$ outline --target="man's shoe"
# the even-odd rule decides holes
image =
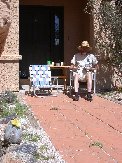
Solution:
[[[73,101],[79,101],[79,96],[74,96]]]
[[[90,102],[92,101],[92,97],[91,92],[88,92],[87,95],[87,101],[91,101]]]
[[[75,92],[75,96],[73,97],[73,101],[78,101],[79,99],[79,93],[77,92]]]

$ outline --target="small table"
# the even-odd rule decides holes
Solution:
[[[71,66],[54,66],[50,65],[50,68],[53,69],[62,69],[63,71],[63,75],[59,76],[58,75],[54,76],[51,76],[53,77],[51,78],[56,77],[59,79],[63,79],[64,81],[64,91],[67,91],[67,84],[66,86],[67,80],[67,69]]]

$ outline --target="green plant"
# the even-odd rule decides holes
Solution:
[[[122,93],[122,87],[120,87],[119,89],[118,87],[118,92],[121,93]]]
[[[0,117],[2,118],[7,116],[11,114],[12,114],[8,108],[7,104],[4,102],[3,101],[0,105]]]
[[[14,112],[19,116],[22,117],[26,115],[27,107],[27,106],[18,102],[15,104]]]
[[[52,158],[48,157],[50,156],[45,156],[37,152],[36,152],[34,156],[36,159],[44,161],[44,160],[47,161]]]
[[[3,103],[2,108],[1,106],[1,110],[0,117],[5,117],[12,114],[15,114],[19,117],[24,117],[26,115],[27,107],[26,105],[23,105],[17,102],[15,105],[16,106],[11,107],[6,104],[8,103]]]
[[[0,99],[0,101],[7,103],[13,103],[17,101],[17,96],[15,95],[16,94],[11,91],[5,91],[5,92],[1,94]]]
[[[40,136],[35,134],[29,134],[25,133],[24,135],[23,133],[23,139],[26,140],[34,142],[38,142],[36,141],[40,140]]]
[[[38,152],[35,153],[34,157],[39,160],[44,160],[48,161],[50,159],[54,159],[56,157],[52,156],[44,156],[43,152],[44,154],[46,150],[47,152],[48,148],[47,145],[41,145]]]
[[[48,148],[47,145],[41,145],[39,149],[41,151],[39,152],[47,151]]]
[[[53,107],[49,110],[59,110],[59,108],[57,107]]]
[[[20,117],[26,116],[25,115],[27,110],[27,106],[23,104],[21,104],[17,99],[17,97],[13,92],[7,91],[6,90],[4,94],[3,92],[0,96],[0,117],[5,117],[9,115],[15,114]]]
[[[111,64],[114,68],[117,68],[121,73],[122,71],[122,1],[120,0],[112,0],[114,1],[108,0],[89,0],[85,8],[85,12],[92,15],[93,16],[94,24],[94,40],[95,46],[100,57],[104,57],[105,60],[106,58],[106,62]]]
[[[101,143],[97,141],[90,143],[89,147],[96,146],[100,148],[104,147],[103,146],[102,143]]]
[[[40,159],[40,155],[37,151],[34,155],[35,158],[39,160]]]
[[[40,156],[40,160],[45,160],[47,161],[51,158],[49,156],[45,156],[41,154]]]

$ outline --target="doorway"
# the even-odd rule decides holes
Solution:
[[[50,60],[56,62],[63,61],[64,59],[64,7],[46,6],[33,5],[35,6],[29,5],[20,5],[20,11],[19,16],[20,14],[19,23],[19,43],[20,49],[19,47],[19,52],[22,56],[22,61],[21,59],[20,64],[21,78],[27,78],[29,75],[29,65],[34,64],[47,64],[47,60]]]

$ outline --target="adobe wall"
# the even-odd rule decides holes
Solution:
[[[14,91],[18,91],[19,89],[19,60],[21,59],[21,55],[19,55],[19,0],[0,0],[0,91],[7,89]],[[77,51],[77,47],[82,40],[86,40],[90,41],[90,44],[92,44],[93,36],[93,34],[97,33],[97,30],[99,30],[99,26],[97,26],[97,19],[98,18],[94,17],[94,32],[91,30],[93,29],[92,24],[90,18],[87,14],[84,13],[83,8],[85,7],[86,1],[86,0],[52,0],[20,0],[20,4],[31,5],[41,5],[60,6],[64,6],[64,57],[66,64],[70,64],[70,61],[72,57]],[[111,72],[113,71],[111,66],[107,65],[106,61],[102,60],[98,61],[100,62],[100,69],[97,77],[98,87],[101,88],[105,88],[110,88],[112,84],[111,81],[112,77]],[[108,81],[108,76],[110,77]],[[92,27],[91,29],[89,28]]]
[[[19,0],[0,0],[0,80],[0,91],[7,89],[14,91],[18,91],[19,89],[19,60],[23,57],[19,55]],[[89,37],[90,32],[89,25],[89,20],[88,16],[84,13],[83,9],[86,2],[87,1],[81,0],[77,0],[77,4],[75,0],[51,0],[53,1],[47,0],[20,0],[20,4],[35,5],[41,5],[60,6],[64,6],[64,61],[66,64],[70,64],[70,61],[72,57],[77,51],[77,47],[82,40],[90,40]]]
[[[105,49],[103,45],[104,51],[104,53],[101,53],[100,50],[99,43],[103,44],[104,45],[106,41],[106,44],[109,43],[109,40],[107,36],[108,36],[110,32],[109,30],[107,31],[103,30],[101,31],[101,26],[99,10],[102,0],[97,0],[95,1],[94,2],[94,9],[95,11],[93,19],[94,20],[93,22],[94,36],[94,40],[97,40],[94,42],[94,46],[96,47],[97,58],[98,56],[99,62],[99,69],[97,73],[97,89],[102,90],[102,89],[105,90],[111,90],[114,86],[115,85],[114,82],[114,70],[112,66],[108,61],[108,57],[111,57],[109,56],[111,55],[106,53],[106,47]],[[108,1],[113,5],[114,5],[114,2],[112,1]],[[101,32],[101,35],[98,36],[98,34]],[[104,43],[103,41],[104,39]]]
[[[19,91],[19,59],[21,59],[21,57],[19,54],[19,1],[15,0],[9,1],[11,0],[1,0],[0,3],[0,92],[7,90],[18,91]]]

